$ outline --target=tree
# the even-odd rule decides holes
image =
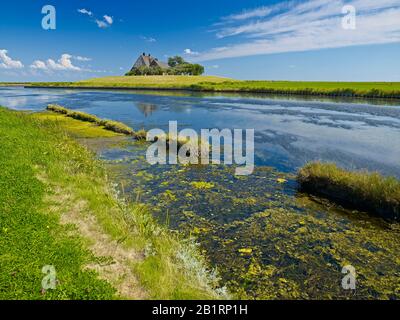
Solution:
[[[175,66],[181,65],[186,63],[184,59],[182,57],[178,56],[173,56],[175,57],[170,57],[168,60],[168,65],[172,68],[177,67]]]
[[[197,75],[195,76],[201,75],[203,74],[205,70],[203,66],[199,64],[194,64],[190,65],[192,66],[192,75]]]
[[[176,66],[168,70],[168,74],[173,75],[197,75],[195,76],[202,75],[204,72],[204,67],[198,64],[183,63]]]

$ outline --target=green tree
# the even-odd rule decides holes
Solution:
[[[197,75],[201,75],[203,74],[205,70],[203,66],[199,64],[194,64],[190,65],[192,66],[192,75],[199,76]]]
[[[182,57],[178,56],[173,56],[175,57],[170,57],[168,60],[168,65],[172,68],[177,67],[175,66],[181,65],[186,63],[184,59]]]

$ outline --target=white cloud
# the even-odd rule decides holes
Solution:
[[[36,60],[31,64],[30,68],[37,70],[46,70],[48,69],[46,63],[42,61],[38,60]]]
[[[92,59],[87,57],[79,56],[74,56],[73,58],[77,60],[77,61],[86,62],[91,61]]]
[[[92,12],[88,10],[83,8],[84,9],[78,9],[78,12],[82,14],[85,14],[89,16],[93,16],[93,13]]]
[[[194,56],[199,55],[199,52],[192,51],[191,49],[185,49],[184,52],[187,56],[188,55]]]
[[[102,29],[104,29],[108,27],[109,26],[105,21],[96,19],[95,21],[98,27]]]
[[[1,49],[0,52],[0,68],[3,69],[20,69],[24,68],[24,66],[21,61],[15,60],[8,56],[8,51],[4,49]]]
[[[39,60],[34,61],[30,67],[30,68],[34,70],[51,71],[49,72],[56,71],[84,71],[80,67],[74,66],[71,60],[74,57],[68,54],[63,54],[60,59],[56,61],[52,59],[48,59],[46,62]]]
[[[114,21],[112,16],[104,15],[103,18],[103,20],[96,19],[95,21],[99,28],[105,29],[106,28],[112,25]]]
[[[110,25],[112,25],[114,21],[113,22],[113,17],[106,15],[103,16],[105,21]]]
[[[91,20],[95,22],[99,28],[104,29],[110,26],[114,23],[114,18],[111,16],[106,14],[101,18],[97,18],[95,14],[93,12],[83,8],[84,9],[78,9],[77,11],[82,14],[87,15],[92,18]]]
[[[284,2],[279,4],[268,6],[263,6],[258,8],[247,10],[245,10],[238,14],[234,14],[226,17],[222,17],[224,18],[220,19],[226,22],[231,22],[250,19],[251,18],[260,18],[268,16],[275,12],[276,12],[288,6],[289,4],[288,2]]]
[[[153,43],[157,41],[155,38],[151,37],[141,36],[141,39],[147,42]]]
[[[280,6],[263,7],[222,18],[220,27],[216,34],[218,38],[234,38],[234,44],[215,48],[196,57],[196,61],[202,61],[235,57],[287,52],[304,51],[372,44],[380,44],[400,42],[400,0],[308,0],[307,2],[293,1]],[[342,28],[342,20],[344,16],[342,12],[343,5],[353,5],[357,11],[356,30],[346,30]]]

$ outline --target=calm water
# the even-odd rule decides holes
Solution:
[[[0,105],[20,110],[43,110],[48,103],[56,103],[103,117],[121,121],[135,128],[160,128],[167,130],[168,120],[178,121],[179,127],[189,127],[199,130],[203,128],[254,128],[256,133],[256,164],[261,165],[268,165],[287,172],[293,172],[307,161],[314,160],[324,160],[333,161],[349,169],[362,169],[377,170],[388,175],[400,176],[400,105],[390,105],[359,103],[319,101],[315,99],[288,98],[221,96],[158,93],[107,91],[99,91],[44,89],[0,88]]]
[[[128,139],[121,144],[114,141],[90,139],[83,141],[105,160],[114,179],[129,198],[150,204],[154,216],[162,223],[196,238],[205,252],[210,265],[217,268],[222,284],[239,298],[274,299],[322,298],[386,298],[400,299],[400,227],[364,213],[343,209],[325,200],[299,193],[293,173],[306,162],[312,160],[333,161],[346,168],[376,170],[384,174],[400,177],[400,106],[396,102],[329,100],[266,96],[210,95],[158,92],[137,92],[42,89],[0,88],[0,105],[20,110],[43,110],[48,103],[56,103],[107,118],[122,121],[135,128],[168,128],[168,120],[178,121],[180,127],[203,128],[254,128],[256,135],[256,155],[257,169],[252,176],[240,177],[233,175],[233,168],[214,166],[149,166],[144,157],[147,146]],[[342,290],[342,268],[347,265],[355,266],[357,274],[357,290],[353,292]]]

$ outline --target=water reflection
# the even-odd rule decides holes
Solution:
[[[148,103],[137,103],[137,108],[143,113],[146,118],[151,116],[152,114],[158,110],[158,108],[156,105]]]
[[[0,88],[0,104],[22,110],[43,110],[47,103],[58,103],[72,109],[81,110],[105,118],[121,121],[135,128],[160,128],[167,131],[169,121],[178,121],[180,128],[190,127],[198,131],[204,128],[255,129],[256,141],[256,164],[271,166],[286,172],[294,172],[307,161],[316,160],[333,161],[346,168],[376,170],[388,175],[400,176],[400,108],[398,101],[381,101],[377,100],[365,101],[357,99],[328,99],[316,97],[291,97],[254,94],[217,94],[185,92],[114,90],[101,91],[94,90],[31,89],[17,88]]]

